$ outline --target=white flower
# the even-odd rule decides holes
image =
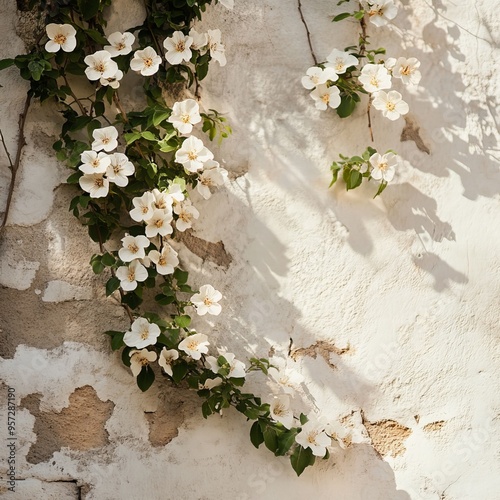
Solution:
[[[115,183],[117,186],[122,187],[128,185],[128,176],[132,175],[135,171],[134,165],[131,163],[126,155],[122,153],[114,153],[109,155],[110,161],[110,165],[108,166],[106,174],[109,181]]]
[[[133,58],[130,62],[130,66],[133,71],[140,72],[141,75],[146,76],[151,76],[157,72],[162,61],[161,57],[159,56],[153,48],[148,46],[145,49],[136,51],[134,54]]]
[[[310,448],[314,456],[323,457],[326,453],[327,447],[331,445],[331,439],[324,431],[324,425],[315,419],[311,419],[307,423],[303,425],[300,432],[295,437],[296,442],[304,448]]]
[[[304,377],[296,371],[286,366],[286,361],[280,358],[272,358],[270,361],[273,366],[269,368],[268,372],[270,377],[278,384],[279,388],[287,394],[294,395],[295,391],[300,385],[304,381]]]
[[[201,140],[193,136],[191,136],[184,140],[180,149],[175,152],[175,161],[183,165],[186,170],[190,172],[195,172],[202,169],[205,162],[209,160],[213,159],[213,153],[206,148]]]
[[[203,384],[199,383],[198,388],[199,390],[206,389],[211,390],[215,387],[219,386],[223,383],[223,379],[219,377],[217,377],[213,379],[205,379],[207,380]]]
[[[157,270],[158,274],[165,275],[174,273],[174,268],[179,264],[178,255],[176,251],[168,244],[165,242],[161,252],[156,251],[158,250],[153,250],[149,252],[148,256],[155,265]]]
[[[172,217],[172,212],[159,209],[155,209],[150,218],[146,222],[146,226],[145,233],[148,238],[152,238],[158,235],[165,236],[172,233],[173,229],[171,225]]]
[[[89,193],[91,198],[99,198],[107,196],[109,189],[109,183],[108,179],[104,177],[104,174],[86,174],[79,178],[79,184],[81,188],[85,191]]]
[[[185,198],[183,191],[180,185],[176,183],[171,183],[167,191],[170,196],[171,196],[173,201],[173,205],[183,201]]]
[[[110,156],[103,152],[99,153],[95,151],[88,150],[83,152],[80,157],[83,164],[78,167],[85,174],[104,174],[111,162]]]
[[[283,426],[289,429],[293,426],[294,417],[292,411],[290,407],[290,396],[287,394],[283,394],[274,397],[270,405],[270,415],[272,419],[283,424]]]
[[[108,42],[112,45],[104,46],[104,50],[106,50],[110,53],[112,57],[129,54],[132,50],[132,46],[135,40],[135,37],[132,33],[126,32],[122,34],[121,32],[114,32],[107,37]]]
[[[166,60],[172,65],[176,65],[180,64],[184,61],[188,62],[192,58],[192,53],[190,48],[193,42],[193,38],[189,36],[185,36],[181,31],[175,31],[172,36],[164,40],[163,45],[167,51],[165,55]]]
[[[183,351],[192,358],[196,360],[200,359],[202,354],[206,354],[208,351],[208,344],[209,346],[208,338],[205,334],[197,333],[189,336],[179,343],[178,348]]]
[[[154,198],[153,207],[154,208],[166,211],[171,213],[172,211],[173,199],[171,195],[165,190],[161,191],[155,187],[152,192]]]
[[[121,241],[123,246],[118,253],[120,259],[124,262],[130,262],[136,259],[142,259],[146,256],[145,254],[145,250],[150,244],[150,242],[146,236],[141,235],[133,236],[127,234]]]
[[[199,50],[206,46],[208,43],[208,35],[205,33],[201,34],[197,32],[194,28],[192,28],[189,33],[189,35],[192,39],[193,41],[191,47],[191,49],[195,50]]]
[[[194,124],[201,122],[201,117],[199,111],[199,104],[193,99],[187,99],[183,101],[175,103],[172,108],[172,113],[167,121],[173,124],[174,128],[178,130],[182,134],[187,134],[191,133]]]
[[[179,354],[177,350],[173,349],[168,350],[165,346],[160,353],[160,356],[158,360],[159,365],[162,367],[166,374],[172,377],[173,373],[172,368],[172,363],[179,358]]]
[[[358,59],[354,56],[344,51],[341,51],[337,49],[333,49],[331,53],[327,57],[328,64],[326,66],[333,69],[337,74],[341,74],[345,72],[350,66],[355,66],[359,63]]]
[[[402,95],[398,92],[393,90],[387,93],[381,90],[374,95],[373,106],[378,110],[382,110],[383,116],[393,121],[397,119],[402,115],[408,113],[409,107],[407,103],[402,99]]]
[[[112,78],[117,73],[118,69],[117,63],[111,59],[111,54],[105,50],[100,50],[91,55],[86,56],[83,61],[89,66],[85,69],[85,73],[88,79],[92,81],[102,78]]]
[[[420,82],[421,74],[418,70],[420,66],[420,62],[415,58],[409,58],[399,57],[395,63],[392,72],[393,77],[400,78],[404,84],[412,83],[410,84],[416,85]]]
[[[391,73],[397,61],[396,58],[391,57],[384,61],[384,65]]]
[[[117,129],[113,126],[109,126],[98,129],[95,129],[92,134],[94,139],[92,143],[92,150],[97,151],[103,150],[109,152],[115,149],[118,145],[118,133]]]
[[[137,289],[137,282],[141,282],[145,281],[148,277],[148,273],[145,267],[136,259],[127,266],[123,266],[119,267],[116,271],[116,276],[120,281],[120,287],[125,291],[131,291]]]
[[[327,68],[323,69],[316,66],[314,66],[309,68],[306,72],[306,76],[302,77],[301,82],[304,88],[309,89],[313,89],[318,85],[325,84],[328,80],[332,81],[336,81],[338,78],[337,73],[331,68]]]
[[[118,89],[120,85],[120,81],[123,77],[123,73],[122,71],[118,69],[116,73],[111,77],[107,78],[100,78],[99,83],[103,86],[109,86],[114,89]]]
[[[178,231],[183,232],[187,229],[191,228],[193,223],[193,219],[198,219],[199,215],[199,211],[191,204],[190,200],[187,200],[181,203],[177,203],[174,207],[174,211],[178,216],[176,223],[176,227]]]
[[[232,10],[234,6],[234,0],[219,0],[219,3],[228,9]]]
[[[326,425],[325,432],[330,435],[332,439],[336,441],[342,449],[346,449],[346,443],[352,442],[352,433],[347,430],[338,420],[334,422],[330,422]]]
[[[225,48],[223,44],[221,44],[221,32],[218,28],[214,30],[208,30],[208,43],[210,52],[210,56],[220,64],[220,66],[225,66],[227,61],[225,54]]]
[[[370,158],[370,163],[372,166],[371,177],[376,180],[381,180],[389,182],[394,178],[396,168],[399,163],[398,157],[393,153],[388,153],[381,155],[378,153],[374,153]]]
[[[316,108],[320,110],[326,110],[328,106],[334,109],[338,107],[341,103],[340,92],[336,86],[328,87],[323,83],[310,93],[310,96],[314,99]]]
[[[391,86],[391,77],[386,67],[382,64],[372,64],[368,63],[362,68],[360,76],[358,78],[364,89],[368,92],[375,92],[382,89],[389,89]]]
[[[50,40],[45,45],[45,51],[52,53],[58,52],[61,49],[66,52],[72,52],[75,48],[77,43],[75,35],[76,35],[76,30],[71,24],[57,24],[51,23],[46,26],[46,32]]]
[[[246,376],[245,365],[244,363],[236,359],[234,353],[226,352],[219,349],[219,355],[224,357],[226,361],[229,366],[229,371],[228,378],[243,378]],[[218,358],[212,356],[208,356],[205,361],[207,366],[211,369],[213,373],[217,374],[221,367],[218,363]]]
[[[125,344],[130,347],[135,347],[139,349],[156,344],[157,339],[161,332],[159,327],[155,323],[151,323],[145,318],[139,317],[132,323],[130,331],[126,332],[123,338]]]
[[[146,348],[141,350],[131,350],[129,354],[130,358],[131,365],[130,367],[133,374],[136,378],[139,375],[143,367],[148,365],[153,362],[157,360],[157,354],[153,351],[148,351]]]
[[[193,305],[196,309],[197,314],[201,316],[207,313],[214,315],[219,315],[221,311],[221,305],[217,303],[222,299],[222,295],[219,291],[215,290],[213,286],[209,285],[203,285],[200,289],[199,293],[195,294],[191,297],[191,301]]]
[[[135,197],[131,200],[134,207],[130,212],[130,215],[133,220],[137,222],[146,221],[152,216],[154,209],[155,197],[151,192],[147,191],[140,197]]]
[[[381,0],[377,2],[365,1],[361,2],[370,18],[370,22],[376,26],[380,27],[387,24],[389,20],[395,19],[398,10],[396,6],[392,0]]]
[[[210,187],[221,186],[225,183],[225,178],[227,175],[227,171],[219,166],[218,162],[217,162],[211,160],[205,163],[205,168],[199,177],[196,187],[199,192],[203,198],[208,199],[211,197]],[[215,167],[207,169],[206,167],[213,163]]]

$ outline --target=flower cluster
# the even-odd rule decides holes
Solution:
[[[402,95],[397,90],[384,91],[392,87],[392,78],[400,79],[405,84],[418,84],[421,77],[419,69],[420,63],[416,58],[390,58],[383,62],[365,64],[357,74],[356,72],[359,61],[354,55],[334,48],[327,58],[327,62],[309,68],[302,80],[303,87],[309,90],[313,89],[310,95],[315,102],[316,109],[325,110],[329,107],[335,109],[341,104],[341,96],[346,94],[344,90],[350,81],[356,90],[371,94],[373,98],[373,105],[375,109],[382,111],[383,116],[391,120],[395,120],[409,111],[408,104],[402,99]],[[347,73],[346,77],[339,76]]]
[[[82,163],[78,168],[84,175],[80,177],[79,182],[81,188],[88,193],[93,198],[100,198],[108,195],[110,182],[115,184],[120,187],[125,187],[129,181],[128,177],[134,174],[135,170],[134,166],[125,154],[116,152],[108,154],[118,147],[118,131],[114,126],[110,126],[94,130],[93,135],[94,140],[91,145],[92,149],[83,152],[80,157]]]
[[[199,33],[195,30],[191,29],[188,36],[181,31],[176,31],[164,40],[165,58],[168,63],[173,66],[187,63],[191,60],[194,50],[200,55],[208,54],[210,58],[215,60],[222,66],[226,65],[225,47],[221,42],[221,33],[220,29],[210,30],[205,33]],[[118,65],[113,59],[119,56],[126,55],[132,52],[135,36],[129,32],[114,32],[107,37],[109,45],[104,46],[103,50],[99,50],[85,57],[84,61],[87,66],[85,73],[88,79],[92,81],[98,81],[104,86],[108,85],[115,89],[119,87],[123,74]],[[53,24],[46,26],[46,32],[49,39],[45,46],[46,50],[53,53],[61,49],[66,52],[71,52],[75,49],[77,44],[75,28],[69,24]],[[156,73],[163,61],[161,57],[152,46],[148,46],[142,49],[135,51],[130,62],[130,68],[143,76],[150,76]],[[232,2],[227,4],[228,8],[232,8]]]

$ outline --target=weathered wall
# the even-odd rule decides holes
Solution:
[[[285,357],[292,338],[292,356],[306,380],[311,402],[329,418],[363,419],[369,439],[345,451],[335,450],[331,458],[296,478],[287,461],[253,448],[248,439],[249,424],[234,413],[203,420],[196,397],[161,385],[142,395],[100,332],[127,326],[121,308],[103,294],[101,278],[94,277],[87,263],[94,249],[67,209],[73,189],[61,183],[66,175],[51,153],[59,115],[48,107],[33,106],[29,116],[26,147],[8,228],[1,242],[1,403],[6,409],[7,385],[17,389],[18,492],[5,498],[75,499],[249,499],[304,498],[355,500],[500,500],[500,348],[499,344],[500,244],[499,106],[500,20],[495,0],[404,0],[394,27],[369,34],[393,56],[412,55],[422,60],[422,86],[407,92],[411,111],[406,121],[390,122],[374,113],[376,146],[397,149],[406,161],[382,197],[372,201],[373,186],[346,194],[341,185],[329,191],[329,164],[338,152],[357,154],[369,141],[363,110],[347,121],[316,111],[299,78],[312,62],[295,0],[236,1],[234,13],[219,7],[206,16],[204,27],[221,27],[229,54],[226,68],[213,67],[202,92],[205,105],[230,114],[235,133],[217,153],[231,173],[231,181],[209,201],[196,200],[202,214],[194,235],[216,244],[202,260],[200,241],[192,238],[181,255],[196,284],[211,282],[224,293],[224,312],[213,321],[212,335],[242,357],[274,351]],[[331,25],[334,1],[302,0],[318,58],[357,39],[355,24]],[[0,73],[1,126],[11,152],[16,148],[16,124],[26,89],[13,68]],[[13,56],[25,49],[16,31],[18,15],[12,0],[0,0],[0,56]],[[129,28],[141,14],[140,2],[119,0],[111,27]],[[0,202],[4,207],[8,174],[5,153],[0,152]],[[0,419],[0,476],[5,480],[5,411]],[[256,381],[255,388],[265,393],[266,386]]]

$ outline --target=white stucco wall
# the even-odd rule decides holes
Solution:
[[[430,155],[418,149],[415,141],[400,141],[405,121],[390,122],[373,111],[375,147],[396,149],[405,160],[394,182],[374,201],[374,185],[347,193],[341,185],[329,190],[329,165],[338,153],[357,154],[370,143],[363,107],[347,121],[316,110],[299,79],[313,62],[295,0],[237,1],[233,13],[217,6],[208,13],[201,28],[221,27],[227,49],[228,66],[213,66],[202,88],[202,104],[229,114],[235,133],[215,152],[231,173],[230,182],[208,201],[192,195],[201,213],[195,236],[214,242],[221,241],[233,260],[227,268],[203,261],[186,249],[180,253],[196,284],[211,283],[224,293],[224,312],[212,321],[213,329],[200,320],[199,326],[240,357],[266,356],[271,348],[285,358],[292,338],[299,371],[305,376],[310,405],[331,420],[351,415],[362,430],[361,414],[381,458],[369,439],[346,450],[333,449],[332,457],[296,478],[286,458],[275,459],[266,449],[255,450],[248,440],[249,425],[236,412],[203,420],[195,399],[186,395],[177,435],[165,446],[151,446],[147,415],[159,411],[166,393],[167,403],[173,391],[161,385],[142,395],[100,332],[127,324],[120,307],[103,295],[101,283],[86,265],[94,249],[67,210],[71,189],[59,185],[66,172],[51,156],[57,113],[34,106],[29,116],[28,139],[9,226],[1,244],[2,356],[0,376],[5,385],[15,387],[18,403],[27,396],[40,393],[40,411],[63,412],[76,388],[92,386],[99,400],[115,404],[107,422],[108,444],[82,451],[64,447],[39,464],[26,459],[36,438],[34,416],[26,407],[18,410],[18,492],[5,498],[75,498],[77,486],[85,485],[85,499],[249,499],[313,498],[329,500],[500,500],[500,331],[499,327],[500,257],[499,162],[500,16],[494,0],[404,0],[393,26],[378,31],[368,26],[373,45],[385,45],[390,56],[415,56],[421,61],[422,81],[418,88],[405,88],[411,119]],[[331,24],[335,1],[302,0],[317,58],[357,41],[357,24]],[[11,151],[15,151],[17,114],[22,110],[25,87],[12,68],[0,74],[1,126]],[[16,32],[15,2],[0,0],[0,57],[14,56],[24,48]],[[122,0],[111,26],[128,28],[141,12],[133,0]],[[317,350],[299,351],[317,344],[348,349],[345,354],[326,354],[334,370]],[[7,177],[4,151],[0,153],[3,196]],[[266,395],[266,384],[256,379],[251,386]],[[172,402],[165,419],[173,419],[178,409]],[[0,433],[4,433],[6,419],[2,413]]]

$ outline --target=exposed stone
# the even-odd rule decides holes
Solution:
[[[227,269],[232,261],[232,257],[225,249],[224,244],[221,240],[215,243],[207,241],[197,237],[193,233],[191,229],[182,233],[178,233],[177,239],[183,243],[184,243],[189,250],[204,260],[208,260]]]
[[[372,444],[376,451],[383,457],[390,455],[394,457],[403,454],[406,450],[404,442],[411,434],[412,430],[392,420],[383,420],[372,423],[364,420],[364,425],[372,441]]]
[[[44,411],[40,406],[41,394],[32,394],[22,399],[20,406],[28,409],[35,418],[34,432],[37,436],[37,440],[31,447],[27,456],[27,461],[33,464],[44,462],[51,458],[53,453],[64,447],[68,447],[72,450],[84,451],[105,446],[108,442],[108,434],[105,428],[106,421],[110,418],[115,404],[109,401],[104,402],[99,399],[94,389],[88,385],[75,390],[69,399],[70,404],[59,413],[52,411]]]
[[[304,356],[308,356],[316,359],[319,354],[331,368],[336,369],[336,365],[332,362],[331,357],[332,354],[339,356],[347,353],[351,351],[351,347],[349,345],[344,348],[337,348],[334,344],[324,341],[318,341],[306,348],[299,348],[292,351],[290,355],[295,361],[299,357]]]
[[[446,422],[443,420],[439,421],[438,421],[427,424],[422,429],[426,432],[432,432],[439,431],[444,426]]]

